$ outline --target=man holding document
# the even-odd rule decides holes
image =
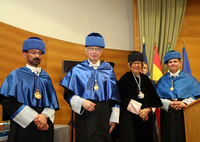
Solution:
[[[119,139],[120,141],[133,142],[156,142],[158,141],[156,132],[155,123],[155,117],[153,117],[156,108],[162,106],[162,104],[152,84],[150,79],[145,75],[141,73],[140,72],[142,68],[143,54],[137,51],[135,51],[128,55],[128,66],[130,70],[130,71],[123,75],[119,81],[119,88],[121,99],[120,122],[120,132]]]

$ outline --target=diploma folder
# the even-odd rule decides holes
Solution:
[[[128,107],[127,106],[127,110],[137,115],[139,114],[140,109],[142,105],[141,103],[136,101],[132,99],[131,98],[131,102],[130,100]]]

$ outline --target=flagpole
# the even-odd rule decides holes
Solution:
[[[168,45],[168,51],[171,51],[171,42],[169,40]]]
[[[143,35],[143,45],[145,43],[145,39]]]
[[[163,75],[160,61],[158,51],[156,45],[156,40],[155,38],[154,45],[154,55],[153,70],[153,74],[152,79],[156,81],[157,82]],[[156,113],[158,126],[159,130],[160,128],[160,108],[158,108],[156,109]]]
[[[168,46],[171,46],[171,42],[169,40],[168,42]]]
[[[185,40],[183,38],[183,47],[187,47],[185,45]]]

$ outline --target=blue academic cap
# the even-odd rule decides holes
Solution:
[[[167,62],[171,59],[175,59],[176,58],[181,59],[181,56],[179,52],[175,51],[170,51],[166,53],[164,57],[164,63],[167,64]]]
[[[42,51],[44,55],[45,53],[45,44],[40,38],[36,37],[31,37],[29,38],[23,42],[23,45],[22,52],[24,52],[31,49],[37,49]]]
[[[105,44],[104,39],[102,35],[98,33],[90,33],[86,38],[85,43],[85,47],[91,46],[95,46],[103,48],[105,47]]]

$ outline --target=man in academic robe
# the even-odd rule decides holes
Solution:
[[[115,75],[113,69],[109,63],[105,62],[105,61],[101,63],[99,59],[101,55],[105,46],[104,39],[99,33],[90,33],[86,38],[85,47],[85,51],[88,57],[88,59],[77,65],[70,70],[60,83],[65,89],[64,94],[64,98],[70,105],[73,111],[75,111],[75,130],[76,134],[75,138],[76,142],[111,142],[111,137],[109,133],[111,133],[115,126],[119,121],[119,105],[120,99],[117,86]]]
[[[26,58],[27,62],[26,66],[17,69],[12,72],[7,76],[2,85],[0,89],[0,102],[3,107],[3,120],[10,120],[10,130],[8,138],[8,142],[53,142],[54,128],[54,124],[55,110],[59,110],[59,107],[55,91],[53,85],[49,76],[46,72],[39,67],[43,54],[45,54],[45,44],[40,38],[32,37],[24,41],[22,50],[24,58]]]
[[[181,56],[179,52],[175,51],[170,51],[165,54],[164,59],[164,63],[168,66],[169,70],[157,83],[155,87],[158,94],[163,104],[160,114],[161,124],[161,141],[164,142],[185,142],[185,130],[184,123],[183,108],[194,101],[198,98],[199,98],[200,92],[200,85],[196,78],[189,74],[185,72],[180,70],[181,64]]]

